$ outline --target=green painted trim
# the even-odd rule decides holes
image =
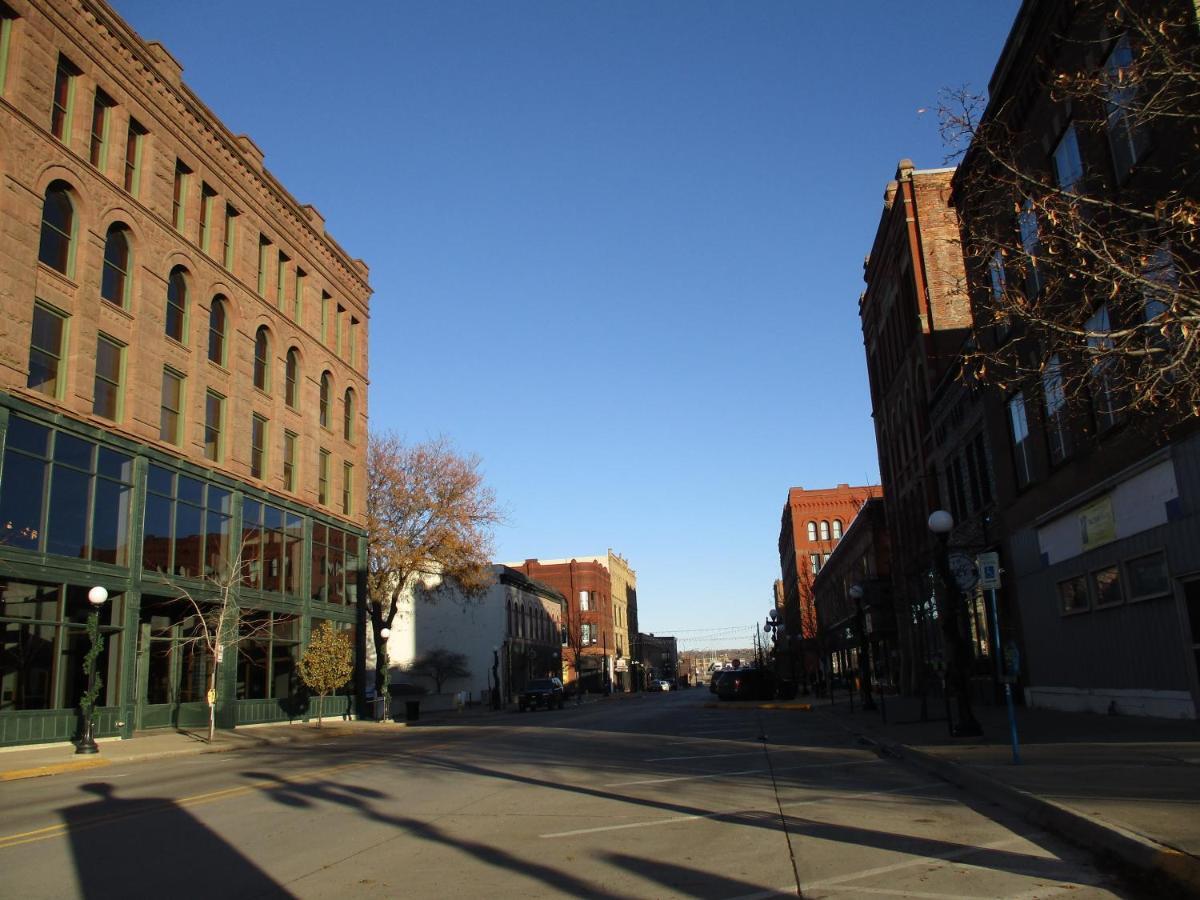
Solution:
[[[14,17],[5,9],[0,14],[0,96],[4,95],[9,57],[9,49],[11,41],[11,35],[13,28]]]

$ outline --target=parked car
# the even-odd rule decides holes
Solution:
[[[723,700],[769,699],[774,694],[774,679],[771,671],[754,668],[742,668],[726,672],[718,688],[718,697]]]
[[[521,712],[543,706],[547,709],[557,708],[562,709],[564,704],[564,691],[562,681],[557,678],[532,679],[519,694],[518,705]]]
[[[709,689],[711,693],[717,694],[722,680],[726,677],[731,674],[731,670],[717,670],[712,673],[709,683]]]
[[[652,689],[659,691],[667,692],[671,690],[670,682],[663,680],[658,680],[652,684]]]

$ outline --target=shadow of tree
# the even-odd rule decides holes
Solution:
[[[601,898],[618,898],[622,895],[607,892],[601,885],[581,879],[548,865],[516,856],[491,845],[453,837],[434,824],[409,817],[386,814],[375,809],[366,801],[381,797],[380,793],[366,789],[353,789],[345,785],[327,782],[293,782],[262,772],[244,772],[245,777],[255,780],[266,795],[277,802],[290,807],[309,807],[319,802],[331,803],[357,810],[367,820],[401,829],[413,837],[454,848],[468,853],[473,858],[513,875],[535,879],[554,890],[568,895]]]
[[[167,885],[187,885],[187,895],[232,898],[288,898],[293,896],[247,858],[169,798],[122,799],[116,796],[112,785],[103,781],[81,784],[80,790],[97,798],[58,810],[66,826],[80,893],[85,898],[161,898]]]

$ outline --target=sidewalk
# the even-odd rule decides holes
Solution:
[[[404,728],[409,723],[327,718],[319,729],[315,721],[246,726],[231,730],[217,729],[213,743],[208,744],[206,728],[181,731],[169,729],[139,734],[128,740],[99,739],[99,754],[78,755],[70,742],[0,749],[0,783],[128,763],[208,753],[217,753],[317,741],[359,734],[378,734],[380,729]],[[443,724],[504,715],[505,711],[496,711],[475,705],[462,711],[450,710],[422,713],[420,720],[411,724]]]
[[[411,723],[403,721],[346,720],[326,717],[323,727],[317,728],[316,721],[245,726],[232,730],[216,730],[213,743],[208,744],[206,728],[181,731],[167,729],[139,734],[128,740],[99,739],[100,753],[80,756],[69,742],[0,749],[0,783],[104,767],[117,764],[208,753],[218,753],[323,740],[357,734],[372,735],[383,729],[476,722],[517,712],[515,701],[507,709],[495,710],[479,704],[462,709],[420,710],[420,719]],[[613,699],[619,696],[586,695],[584,705]]]
[[[883,754],[900,758],[1022,814],[1025,818],[1091,849],[1101,849],[1128,864],[1167,878],[1190,895],[1200,896],[1200,722],[1156,719],[1017,708],[1017,723],[1021,765],[1013,765],[1007,712],[1003,706],[973,706],[984,731],[984,738],[950,738],[942,699],[929,699],[927,713],[942,720],[920,722],[920,700],[890,696],[883,698],[883,710],[863,712],[856,697],[853,713],[844,695],[836,703],[814,698],[812,708],[878,747]]]

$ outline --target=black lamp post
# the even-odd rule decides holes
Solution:
[[[947,662],[947,683],[956,696],[958,711],[958,722],[950,731],[955,736],[981,736],[983,732],[971,709],[967,663],[968,655],[959,623],[959,615],[962,602],[962,591],[951,569],[948,539],[954,524],[953,516],[946,510],[936,510],[929,516],[928,527],[938,540],[938,551],[935,555],[936,568],[943,587],[944,603],[939,603],[939,614],[946,646]]]
[[[95,586],[88,592],[88,599],[91,609],[88,617],[87,628],[90,644],[84,659],[84,672],[87,678],[87,689],[81,698],[80,705],[83,721],[83,730],[76,750],[76,754],[94,754],[100,752],[95,740],[95,706],[103,681],[97,673],[97,659],[103,648],[103,639],[99,629],[99,610],[108,599],[108,592],[103,586]]]
[[[858,633],[859,645],[859,663],[862,699],[862,710],[869,711],[876,709],[871,690],[871,653],[869,640],[866,633],[865,616],[862,604],[864,590],[861,584],[856,583],[849,588],[849,595],[855,604],[856,629]]]

